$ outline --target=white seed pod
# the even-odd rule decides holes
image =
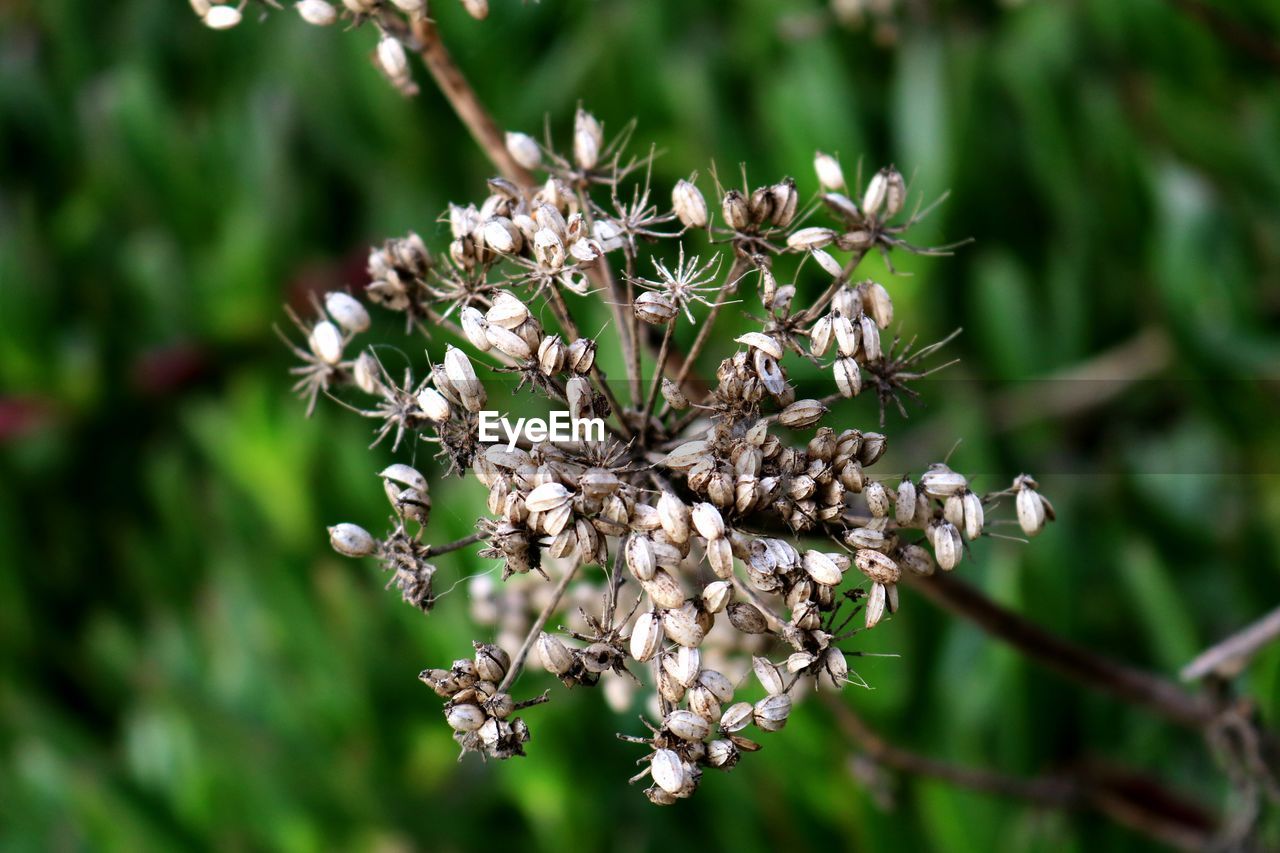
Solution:
[[[633,658],[641,663],[651,660],[661,647],[663,635],[663,629],[659,615],[651,610],[639,615],[634,624],[629,643],[630,651]]]
[[[376,357],[366,350],[361,352],[354,362],[353,369],[353,378],[356,385],[362,392],[372,395],[382,393],[384,388],[381,377],[381,371]]]
[[[421,11],[425,8],[426,0],[390,0],[401,11],[412,13]],[[344,4],[350,9],[358,13],[370,13],[376,5],[376,0],[344,0]]]
[[[778,421],[785,427],[796,429],[806,428],[815,424],[827,413],[828,408],[819,401],[812,398],[795,402],[785,408],[779,415]]]
[[[734,628],[743,633],[750,634],[763,634],[769,631],[768,620],[757,607],[744,602],[735,602],[726,607],[729,619]]]
[[[538,486],[529,493],[525,500],[526,506],[530,512],[548,512],[568,504],[572,498],[572,494],[567,487],[558,482],[549,482]]]
[[[485,319],[488,324],[500,326],[509,330],[515,330],[528,320],[531,316],[528,308],[522,300],[507,291],[500,291],[496,295],[491,306],[485,314]],[[490,220],[490,226],[499,220]]]
[[[831,319],[831,328],[840,356],[851,358],[857,355],[860,345],[860,327],[848,316],[842,314]]]
[[[597,164],[603,143],[603,130],[600,124],[594,116],[580,108],[576,111],[573,142],[573,149],[575,162],[580,169],[588,171],[594,169]]]
[[[856,397],[861,392],[862,384],[861,369],[854,358],[841,358],[836,360],[834,367],[834,376],[839,392],[846,398]]]
[[[886,554],[873,550],[862,549],[855,552],[854,564],[868,578],[878,583],[887,584],[895,583],[900,579],[901,570],[897,563]]]
[[[866,314],[862,314],[859,319],[861,338],[861,344],[865,360],[869,362],[875,362],[880,360],[882,353],[881,347],[880,330],[875,321]]]
[[[886,168],[880,170],[873,175],[866,188],[862,202],[862,210],[865,215],[872,217],[878,216],[884,206],[888,192],[890,170]]]
[[[830,680],[831,684],[838,689],[847,681],[849,667],[844,653],[833,645],[823,654],[822,663],[823,670]]]
[[[318,26],[330,26],[337,20],[337,10],[325,0],[301,0],[294,5],[301,18],[307,23]]]
[[[954,525],[944,520],[930,528],[932,533],[931,538],[938,566],[945,571],[950,571],[959,563],[963,554],[963,545],[960,533]]]
[[[901,526],[907,526],[912,524],[916,513],[917,497],[915,485],[908,477],[903,477],[897,489],[895,504],[895,520]]]
[[[489,4],[489,0],[461,0],[464,9],[474,20],[484,20],[488,17],[490,8]]]
[[[446,351],[444,362],[445,375],[452,386],[461,396],[475,398],[483,394],[483,387],[478,379],[471,361],[463,351],[448,344]]]
[[[835,231],[829,228],[816,226],[799,229],[788,236],[787,243],[789,248],[799,251],[810,251],[821,248],[832,243],[837,235]]]
[[[325,301],[326,310],[332,319],[345,331],[351,334],[357,334],[366,331],[370,326],[370,317],[364,306],[356,299],[346,292],[335,291],[326,294]]]
[[[845,187],[845,179],[839,161],[831,155],[819,151],[815,153],[814,166],[820,188],[825,191],[842,192]]]
[[[397,38],[385,34],[380,40],[376,49],[376,59],[383,72],[393,80],[400,80],[406,78],[409,72],[407,55],[403,45]]]
[[[482,232],[485,245],[494,252],[505,255],[518,253],[523,245],[523,235],[517,226],[509,218],[501,216],[495,216],[484,224]]]
[[[1035,489],[1024,486],[1018,489],[1015,500],[1016,515],[1020,526],[1026,535],[1035,536],[1040,533],[1046,523],[1046,506],[1044,500]]]
[[[822,316],[809,331],[810,347],[810,353],[816,357],[824,356],[829,349],[833,339],[833,319],[829,316]]]
[[[328,531],[331,545],[336,552],[344,556],[355,558],[367,556],[375,552],[377,544],[371,534],[363,528],[357,525],[349,523],[341,523],[329,527]]]
[[[895,169],[890,168],[887,177],[887,183],[885,205],[885,219],[893,219],[903,208],[906,201],[906,189],[904,176]]]
[[[484,711],[479,706],[472,704],[459,704],[446,709],[446,719],[449,726],[457,732],[469,732],[478,730],[488,718]]]
[[[691,514],[693,524],[698,533],[709,541],[721,538],[725,535],[725,525],[720,512],[713,504],[701,502],[694,505]]]
[[[561,237],[551,229],[543,227],[534,234],[534,256],[541,267],[554,271],[563,268],[566,258],[566,251],[564,243]]]
[[[735,339],[735,342],[763,351],[775,359],[782,359],[784,350],[777,339],[769,335],[758,332],[748,332]]]
[[[716,670],[704,669],[698,673],[697,683],[708,690],[720,704],[731,702],[734,692],[732,682],[723,674]]]
[[[698,647],[705,637],[706,633],[698,618],[698,609],[692,601],[686,601],[680,607],[667,610],[663,615],[663,628],[667,637],[678,645],[684,647]]]
[[[596,345],[594,341],[587,338],[579,338],[571,343],[568,348],[566,362],[570,370],[577,374],[581,375],[589,373],[593,368],[596,350]]]
[[[687,774],[679,756],[675,751],[668,749],[659,749],[654,752],[650,762],[650,773],[656,785],[664,791],[673,795],[680,793],[685,787],[687,780]]]
[[[710,724],[718,722],[722,712],[721,704],[712,692],[700,684],[696,684],[686,692],[686,699],[689,710]]]
[[[679,386],[672,380],[664,376],[661,381],[661,391],[663,398],[672,409],[676,411],[683,411],[687,409],[690,402]]]
[[[670,322],[677,312],[677,308],[673,300],[664,293],[648,291],[639,295],[633,304],[633,310],[637,318],[650,325],[664,325]]]
[[[783,693],[785,686],[782,676],[775,664],[763,657],[756,656],[752,657],[752,668],[761,685],[769,695],[775,695]]]
[[[920,485],[926,495],[932,498],[942,499],[962,491],[967,488],[967,480],[963,475],[952,470],[943,463],[935,463],[921,476]]]
[[[421,472],[411,466],[401,463],[395,463],[382,470],[378,476],[384,480],[425,493],[428,491],[428,482]]]
[[[706,227],[709,221],[709,212],[704,196],[692,182],[684,179],[678,181],[673,189],[672,195],[673,211],[684,227],[698,229]]]
[[[962,529],[964,538],[971,541],[980,537],[984,528],[985,516],[981,498],[972,491],[965,491],[963,498],[963,508]]]
[[[486,336],[493,347],[512,358],[519,360],[527,360],[532,357],[533,351],[529,344],[518,334],[501,326],[489,323],[486,329]]]
[[[711,583],[704,587],[701,596],[707,612],[714,614],[722,612],[728,604],[732,596],[732,587],[729,581],[722,580]]]
[[[668,714],[662,726],[678,738],[688,741],[703,741],[710,733],[710,726],[707,720],[690,710],[673,710]]]
[[[224,30],[232,28],[239,24],[242,19],[241,13],[236,7],[228,5],[217,5],[208,9],[203,16],[203,21],[207,27],[216,30]]]
[[[792,708],[792,701],[789,695],[782,693],[768,696],[756,703],[753,709],[753,716],[756,726],[765,732],[775,732],[780,730],[784,727]]]
[[[643,581],[652,580],[657,567],[655,561],[652,541],[649,537],[638,534],[633,534],[628,538],[624,550],[625,558],[628,568],[637,580]]]
[[[880,481],[870,481],[864,487],[864,495],[871,515],[876,518],[883,518],[887,517],[891,508],[891,500],[887,490]]]
[[[859,448],[858,457],[861,464],[868,468],[881,458],[887,447],[887,438],[883,434],[872,432],[863,433],[862,441]]]
[[[684,593],[678,581],[666,570],[658,568],[650,580],[641,582],[642,587],[658,608],[669,609],[681,606],[684,600]]]
[[[529,170],[536,170],[541,166],[542,154],[537,142],[534,138],[526,134],[518,132],[507,132],[505,136],[505,143],[507,150],[514,160],[523,168]]]
[[[886,603],[886,587],[879,583],[874,583],[871,588],[867,601],[865,615],[865,624],[868,629],[873,628],[878,624],[884,615]]]
[[[464,306],[460,312],[460,320],[463,331],[469,342],[478,349],[482,351],[489,351],[492,346],[486,334],[487,322],[484,315],[476,308],[472,306]]]
[[[877,282],[871,281],[866,286],[866,304],[867,310],[880,328],[884,329],[892,325],[894,315],[892,299],[884,286]]]
[[[342,333],[334,323],[325,320],[316,323],[309,334],[308,341],[311,351],[324,363],[334,365],[341,361],[343,352],[344,344]]]
[[[451,412],[450,407],[445,397],[435,388],[424,387],[417,396],[417,403],[419,408],[427,418],[437,423],[443,423],[449,420]]]
[[[733,574],[733,556],[731,543],[728,537],[708,541],[706,548],[706,553],[709,564],[717,578],[730,579]]]
[[[902,546],[898,553],[900,565],[915,574],[922,576],[932,575],[935,571],[936,565],[928,550],[918,545],[909,543]]]
[[[727,733],[733,733],[745,729],[752,721],[754,708],[752,704],[747,702],[739,702],[724,710],[721,716],[720,723],[721,729]]]
[[[843,275],[843,267],[837,260],[824,249],[816,249],[811,252],[812,256],[818,263],[821,268],[831,276],[836,277]]]
[[[807,668],[816,660],[816,656],[812,653],[804,651],[793,652],[788,658],[785,667],[789,673],[794,674],[799,672]]]
[[[495,683],[500,682],[505,675],[511,663],[509,655],[500,647],[495,644],[487,643],[474,643],[476,652],[474,658],[477,675],[481,680]]]
[[[573,659],[571,652],[560,639],[546,632],[541,632],[537,642],[537,651],[543,666],[547,671],[557,676],[562,675],[568,671],[572,665]]]
[[[674,471],[687,471],[709,456],[709,445],[707,441],[698,440],[685,443],[677,447],[664,458],[660,464]]]
[[[814,581],[820,584],[833,587],[839,584],[842,578],[841,570],[828,554],[813,550],[805,551],[803,562],[804,569]]]
[[[664,656],[663,661],[664,669],[685,688],[691,687],[696,681],[701,668],[701,658],[699,650],[695,647],[681,646],[675,653]]]

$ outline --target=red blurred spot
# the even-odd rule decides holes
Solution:
[[[208,374],[210,368],[208,355],[201,347],[187,342],[146,350],[134,360],[131,369],[131,387],[138,393],[145,396],[161,396],[176,392],[198,381]]]
[[[50,425],[56,419],[53,401],[34,398],[0,397],[0,443],[16,440]]]

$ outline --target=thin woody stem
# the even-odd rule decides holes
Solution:
[[[864,249],[854,252],[844,266],[840,274],[816,302],[805,311],[803,317],[803,322],[807,323],[813,321],[825,310],[841,287],[846,284],[868,251]]]
[[[419,17],[412,22],[413,33],[418,43],[419,54],[437,86],[487,157],[503,176],[517,184],[528,187],[535,184],[533,176],[516,162],[506,147],[504,136],[445,46],[435,22],[426,17]]]
[[[497,688],[497,692],[506,692],[523,668],[530,650],[541,633],[547,622],[558,606],[565,592],[577,573],[579,567],[576,562],[565,574],[553,591],[552,598],[539,614],[523,641],[506,674]]]
[[[744,269],[746,265],[742,257],[736,254],[727,275],[724,286],[720,290],[717,299],[703,323],[675,379],[676,384],[682,388],[695,364],[696,360],[709,339],[713,327],[721,308],[736,291],[736,281],[748,271]]]
[[[596,384],[608,403],[619,425],[620,431],[625,439],[631,439],[632,432],[624,416],[624,411],[614,394],[598,364],[593,362],[591,372]],[[560,291],[552,284],[547,288],[551,295],[550,304],[566,334],[571,337],[570,343],[580,338],[581,334]]]
[[[606,255],[602,253],[598,258],[596,264],[587,268],[588,274],[602,282],[610,293],[610,306],[622,345],[624,360],[628,375],[631,401],[634,406],[640,404],[641,380],[636,342],[627,316],[629,306],[633,304],[619,282],[607,260]],[[584,189],[580,188],[576,192],[580,208],[589,231],[594,231],[594,220],[589,200]],[[619,418],[622,419],[622,410],[618,408]]]
[[[429,545],[427,551],[427,556],[434,556],[452,552],[469,546],[485,539],[485,534],[478,533],[447,543],[440,545]]]
[[[674,316],[667,325],[657,357],[654,374],[652,378],[640,421],[639,429],[642,437],[648,432],[648,425],[656,400],[658,390],[665,371],[670,347],[677,320]]]

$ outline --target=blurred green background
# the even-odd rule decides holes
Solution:
[[[445,202],[478,199],[488,168],[435,91],[402,100],[368,66],[373,34],[315,30],[286,11],[222,34],[203,29],[183,2],[10,0],[0,8],[0,848],[10,849],[677,849],[1124,850],[1145,842],[1095,817],[1047,812],[928,781],[900,779],[889,810],[852,779],[849,746],[815,702],[732,774],[709,776],[692,802],[657,810],[624,783],[638,750],[612,738],[636,723],[610,714],[598,693],[578,690],[527,714],[535,736],[523,761],[459,764],[436,700],[414,676],[470,650],[465,598],[455,594],[427,619],[399,602],[370,565],[333,555],[323,525],[349,519],[380,530],[386,511],[374,473],[391,454],[367,451],[370,423],[328,405],[309,421],[287,390],[287,356],[270,329],[306,290],[360,284],[366,246],[414,227],[439,247]],[[638,117],[637,143],[660,146],[659,186],[715,161],[726,175],[744,160],[757,181],[793,175],[812,193],[812,150],[839,151],[849,171],[895,161],[926,196],[953,193],[918,236],[924,241],[976,238],[953,259],[904,261],[912,276],[890,281],[903,327],[928,339],[965,327],[950,351],[964,361],[926,389],[930,407],[890,423],[892,471],[940,458],[962,437],[953,461],[991,487],[1024,469],[1037,474],[1061,520],[1030,546],[984,542],[960,571],[999,600],[1074,640],[1172,676],[1197,651],[1280,601],[1280,202],[1279,5],[1263,0],[1211,4],[1239,28],[1214,31],[1185,1],[1031,0],[1022,5],[902,0],[889,22],[841,25],[818,0],[548,0],[539,6],[496,0],[490,21],[474,23],[453,3],[436,3],[446,40],[504,126],[538,132],[545,114],[563,137],[579,98],[613,128]],[[893,741],[941,757],[1031,775],[1102,756],[1144,770],[1219,809],[1233,805],[1212,758],[1194,736],[1058,679],[906,590],[901,613],[866,641],[901,658],[868,658],[859,670],[873,688],[844,695]],[[472,483],[437,485],[433,539],[465,534],[477,495]],[[1261,655],[1239,684],[1274,725],[1280,712],[1280,648]],[[1099,383],[1033,381],[1127,345]],[[441,585],[486,566],[453,556],[441,560]],[[1053,406],[1081,390],[1111,399],[1056,415]],[[874,426],[874,404],[858,400],[857,424]]]

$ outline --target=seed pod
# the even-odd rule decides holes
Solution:
[[[659,498],[657,506],[661,526],[667,535],[674,543],[683,544],[689,540],[691,515],[689,507],[677,496],[673,492],[663,491]]]
[[[448,421],[450,417],[450,408],[446,398],[435,389],[430,387],[424,387],[418,394],[416,399],[418,407],[427,418],[437,423],[442,423]]]
[[[457,348],[449,345],[446,350],[444,365],[445,374],[453,388],[464,398],[479,398],[483,393],[483,387],[479,381],[470,360],[464,352]]]
[[[681,647],[695,648],[699,646],[705,637],[705,631],[699,622],[697,606],[691,601],[686,601],[680,607],[667,610],[663,615],[662,620],[663,628],[667,637]]]
[[[596,349],[596,345],[593,340],[585,338],[579,338],[569,345],[566,362],[569,369],[578,375],[585,375],[591,371],[594,363]]]
[[[727,536],[722,538],[708,541],[706,551],[708,562],[717,578],[728,579],[733,576],[733,560],[732,547]]]
[[[771,695],[781,694],[784,689],[784,683],[782,677],[775,664],[763,657],[755,656],[752,659],[752,668],[758,680],[767,693]]]
[[[677,310],[675,303],[665,294],[653,291],[649,291],[639,295],[635,300],[633,310],[637,318],[651,325],[665,325],[673,319]]]
[[[334,323],[325,320],[317,323],[312,329],[309,335],[308,342],[311,350],[320,361],[330,365],[335,365],[342,360],[344,344],[342,333]]]
[[[901,526],[909,526],[914,519],[917,501],[915,486],[909,478],[904,476],[899,485],[896,493],[895,508],[895,520]]]
[[[933,525],[930,529],[932,542],[938,566],[945,571],[950,571],[959,563],[963,554],[963,545],[960,534],[956,527],[949,522],[944,521]]]
[[[663,668],[685,688],[691,687],[696,681],[701,668],[700,652],[697,648],[689,647],[681,647],[673,654],[668,654],[662,658]]]
[[[671,408],[676,411],[683,411],[688,408],[690,402],[681,389],[679,385],[667,377],[663,377],[661,381],[661,392],[664,399]]]
[[[673,710],[668,714],[662,726],[678,738],[688,741],[701,741],[707,737],[710,732],[710,726],[707,720],[692,711],[686,710]]]
[[[824,356],[829,349],[833,339],[833,321],[830,316],[822,316],[809,331],[810,347],[810,353],[816,357]]]
[[[707,226],[709,219],[707,204],[702,194],[694,184],[684,179],[678,181],[673,189],[672,198],[674,212],[681,223],[687,228],[701,229]]]
[[[775,359],[781,359],[783,355],[783,349],[780,343],[772,336],[758,332],[748,332],[735,339],[735,342],[763,351]]]
[[[629,644],[632,657],[639,662],[645,662],[653,658],[661,647],[663,635],[663,629],[659,615],[651,610],[641,614],[637,618],[632,631]]]
[[[664,609],[680,607],[684,600],[684,593],[678,581],[664,569],[658,568],[655,572],[653,578],[647,581],[642,581],[641,585],[657,607]]]
[[[479,706],[472,704],[460,704],[449,707],[446,711],[446,719],[449,726],[459,732],[469,732],[478,730],[488,718],[484,712]]]
[[[885,584],[897,583],[901,575],[901,570],[897,563],[890,557],[878,551],[862,549],[855,553],[854,562],[858,569],[868,578],[878,583]]]
[[[375,552],[377,544],[371,535],[363,528],[357,525],[349,523],[341,523],[328,528],[330,543],[334,550],[342,555],[355,558],[367,556]]]
[[[766,618],[759,609],[752,605],[744,602],[736,602],[728,605],[727,610],[730,622],[738,631],[748,634],[761,634],[768,633],[770,629]]]
[[[464,334],[472,345],[483,351],[489,351],[492,346],[486,334],[487,322],[484,315],[473,306],[464,306],[460,312],[460,321]]]
[[[965,539],[972,541],[982,535],[985,520],[982,502],[978,495],[971,491],[966,491],[962,499],[963,508],[961,528]]]
[[[838,351],[842,357],[851,358],[857,355],[860,345],[860,326],[856,324],[851,317],[839,314],[831,319],[831,327]]]
[[[871,515],[876,518],[884,518],[888,516],[891,506],[891,502],[888,492],[881,482],[871,481],[864,486],[864,494]]]
[[[720,721],[720,727],[724,732],[729,733],[740,731],[752,722],[753,712],[753,704],[746,702],[738,702],[723,711]]]
[[[406,79],[409,73],[407,56],[403,45],[397,38],[385,34],[379,41],[375,54],[377,64],[387,77],[394,81]]]
[[[885,168],[878,171],[870,180],[864,193],[862,204],[862,212],[869,217],[877,217],[884,206],[888,192],[890,169]]]
[[[485,223],[482,233],[486,247],[499,254],[507,255],[518,253],[523,246],[523,236],[515,224],[505,216],[495,216]]]
[[[1049,515],[1047,511],[1047,503],[1034,488],[1026,485],[1018,485],[1015,501],[1016,514],[1020,526],[1027,536],[1036,536],[1042,530]]]
[[[534,258],[542,268],[553,271],[560,270],[564,265],[566,258],[566,250],[562,238],[552,230],[547,228],[540,228],[534,235]]]
[[[671,675],[666,666],[666,662],[671,656],[662,657],[663,666],[658,669],[656,679],[658,692],[661,698],[673,704],[683,701],[687,688]]]
[[[740,758],[740,752],[734,743],[727,739],[717,739],[708,744],[706,760],[710,766],[728,771],[733,768],[738,762]]]
[[[549,482],[541,485],[531,491],[525,499],[525,504],[530,512],[547,512],[568,504],[572,497],[572,493],[562,484],[558,482]]]
[[[885,536],[881,530],[871,527],[850,528],[845,534],[844,539],[846,544],[855,549],[864,549],[881,550],[885,544]]]
[[[880,283],[872,281],[866,284],[867,297],[865,301],[867,306],[867,310],[875,321],[879,328],[884,329],[889,327],[893,321],[893,302],[888,292]]]
[[[652,542],[647,536],[634,534],[628,538],[624,550],[624,554],[629,569],[638,581],[651,581],[657,568],[655,562]]]
[[[906,199],[906,190],[904,177],[896,169],[890,168],[887,177],[887,181],[885,205],[885,220],[891,219],[903,210]]]
[[[725,527],[723,519],[718,509],[710,503],[702,502],[694,505],[691,512],[691,517],[695,528],[700,535],[709,540],[715,540],[723,537],[725,533]]]
[[[733,692],[732,682],[723,674],[715,670],[703,669],[698,673],[697,684],[707,689],[719,703],[727,703],[732,700]]]
[[[318,26],[331,26],[337,19],[337,10],[325,0],[301,0],[295,3],[295,7],[302,19],[307,23]]]
[[[476,651],[475,660],[477,674],[483,681],[500,682],[506,674],[511,662],[508,654],[501,648],[494,644],[473,643]]]
[[[936,568],[933,558],[925,548],[911,543],[902,545],[898,553],[900,565],[917,575],[925,576],[932,575]]]
[[[854,358],[841,358],[836,360],[834,367],[834,376],[838,389],[843,397],[850,398],[855,397],[861,392],[862,384],[861,369]]]
[[[798,194],[794,179],[787,178],[769,187],[769,191],[772,198],[772,213],[770,219],[772,225],[779,228],[786,228],[791,224],[795,217],[798,204]]]
[[[757,702],[753,709],[753,716],[756,726],[765,732],[775,732],[780,730],[784,727],[792,708],[792,701],[789,695],[782,693],[771,695]]]
[[[875,464],[883,455],[887,447],[887,438],[882,433],[868,432],[863,435],[858,455],[860,463],[865,467],[869,467]]]
[[[790,428],[805,428],[818,422],[829,409],[818,400],[810,399],[794,402],[779,414],[779,422],[784,426]]]
[[[650,761],[650,773],[656,785],[669,794],[675,795],[683,790],[687,780],[687,775],[680,757],[675,751],[667,749],[660,749],[655,751]]]
[[[928,470],[922,475],[920,485],[925,494],[932,498],[942,499],[961,491],[967,488],[967,479],[962,475],[953,471],[943,463],[937,463],[930,466]]]
[[[552,335],[543,339],[538,350],[539,370],[546,376],[552,376],[562,371],[565,365],[567,349],[559,335]]]
[[[885,586],[879,583],[874,583],[871,588],[867,601],[865,615],[865,624],[868,629],[875,627],[883,617],[885,611],[886,597],[886,591]]]
[[[832,191],[839,192],[845,189],[845,179],[839,161],[831,155],[819,151],[815,153],[814,166],[820,188],[824,191]]]
[[[822,658],[822,667],[833,685],[838,689],[847,680],[848,670],[848,663],[843,652],[834,646],[827,649]]]
[[[369,329],[370,319],[368,312],[360,302],[349,294],[341,291],[326,293],[325,300],[326,311],[343,330],[350,334],[359,334]]]
[[[489,11],[489,4],[488,0],[461,0],[463,8],[473,19],[480,20],[484,20],[488,17]]]
[[[822,269],[827,273],[833,277],[840,277],[843,273],[843,267],[837,260],[824,249],[816,249],[811,252],[812,256]]]
[[[574,158],[578,168],[587,171],[594,169],[597,164],[603,143],[603,130],[600,124],[594,116],[580,108],[576,112],[575,119],[573,145]]]
[[[748,202],[741,192],[735,189],[731,189],[722,197],[722,212],[726,224],[735,231],[743,231],[751,225],[751,217]]]
[[[380,472],[379,476],[385,481],[389,481],[424,492],[428,490],[428,483],[425,477],[416,469],[403,463],[394,463]],[[393,494],[388,488],[388,496]]]
[[[239,24],[242,17],[240,11],[233,6],[224,5],[210,7],[203,16],[203,21],[207,27],[216,30],[222,30],[229,29]]]
[[[803,563],[805,570],[815,582],[829,586],[835,586],[839,584],[842,578],[842,574],[839,568],[829,555],[818,551],[811,550],[805,552]]]
[[[558,676],[565,674],[571,668],[573,660],[572,655],[563,642],[553,635],[542,631],[537,641],[537,651],[543,666],[548,672]]]
[[[832,243],[836,236],[836,232],[829,228],[815,226],[799,229],[787,237],[787,247],[797,251],[810,251],[819,249]]]
[[[722,612],[728,604],[732,596],[732,585],[727,581],[722,580],[713,582],[704,587],[701,597],[707,612],[714,614]]]
[[[541,166],[541,151],[535,139],[527,134],[517,132],[507,132],[505,136],[505,144],[508,152],[521,168],[531,171],[536,170]]]

